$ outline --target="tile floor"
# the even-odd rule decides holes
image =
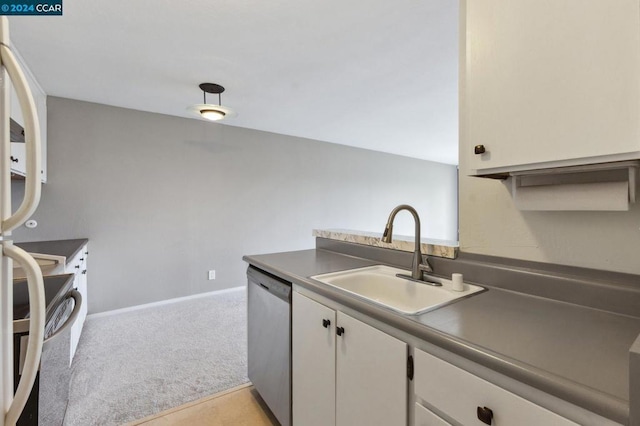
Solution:
[[[278,426],[279,424],[267,407],[253,386],[246,384],[166,411],[128,424],[127,426],[176,426],[180,425],[209,426]]]

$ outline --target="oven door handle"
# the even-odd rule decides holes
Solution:
[[[74,307],[72,312],[63,325],[59,328],[54,333],[44,340],[44,344],[45,343],[49,342],[63,332],[75,322],[80,312],[83,301],[83,299],[81,294],[78,290],[74,289],[67,294],[65,301],[71,298],[74,299]]]

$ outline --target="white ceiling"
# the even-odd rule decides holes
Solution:
[[[202,102],[201,81],[225,85],[221,103],[236,110],[239,115],[224,124],[326,141],[457,165],[458,117],[458,0],[291,0],[194,0],[187,2],[164,0],[65,0],[63,17],[10,17],[11,39],[44,89],[50,95],[190,118],[187,106]],[[207,101],[217,103],[217,96],[209,95]]]

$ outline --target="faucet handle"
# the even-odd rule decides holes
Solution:
[[[419,264],[419,270],[423,271],[424,272],[432,273],[434,271],[429,263],[428,257],[425,257],[424,262]]]

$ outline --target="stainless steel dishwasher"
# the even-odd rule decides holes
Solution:
[[[248,377],[265,402],[282,426],[289,426],[291,422],[291,284],[250,265],[247,271],[248,283]]]

